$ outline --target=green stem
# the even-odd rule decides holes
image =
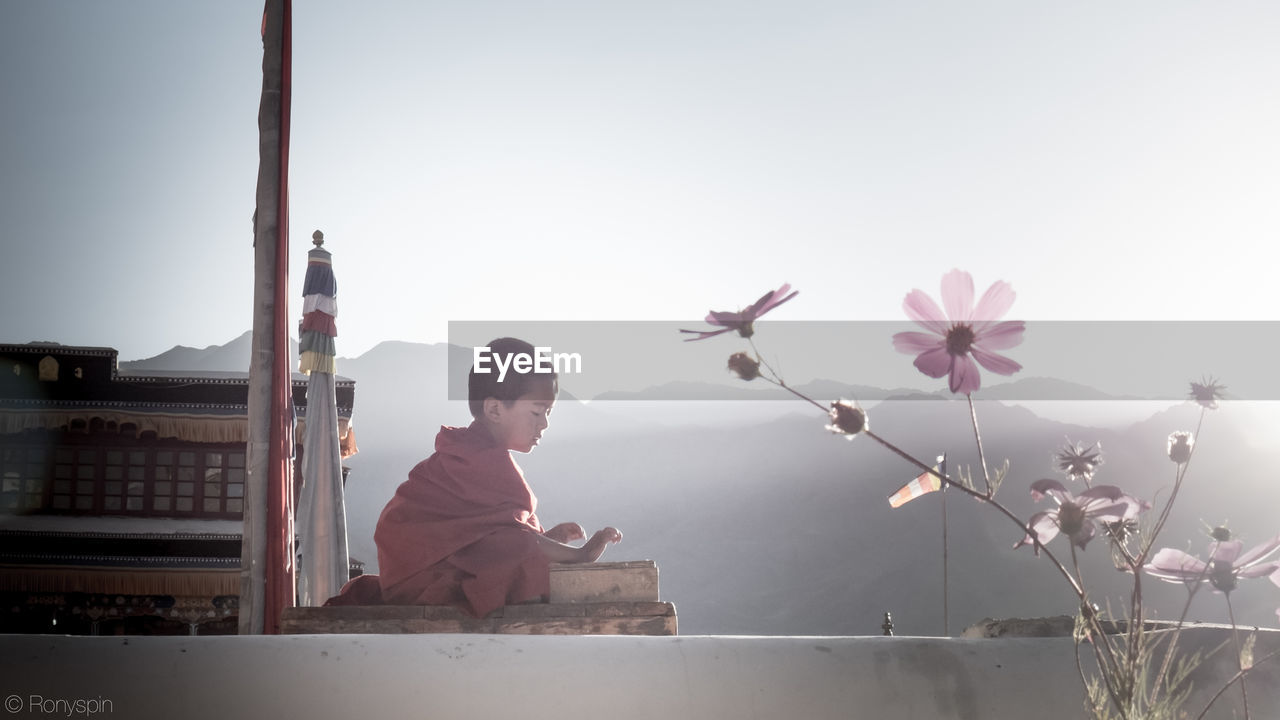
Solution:
[[[1175,474],[1175,484],[1170,496],[1145,542],[1140,546],[1140,550],[1137,560],[1139,565],[1145,564],[1146,559],[1164,525],[1167,520],[1178,494],[1196,447],[1206,410],[1202,407],[1193,438],[1193,442],[1186,462],[1179,465]]]
[[[1245,671],[1238,634],[1238,627],[1235,618],[1229,592],[1225,593],[1229,616],[1232,628],[1232,633],[1238,667],[1240,671],[1240,683],[1242,692],[1245,720],[1249,720],[1250,716],[1249,702],[1247,688],[1247,682],[1243,673]]]
[[[971,393],[966,393],[966,397],[968,402],[975,439],[978,451],[980,464],[983,471],[984,482],[987,490],[987,496],[990,497],[994,495],[991,485],[990,478],[985,458],[976,412]]]
[[[780,379],[772,379],[764,376],[763,379],[784,389],[801,399],[810,403],[825,413],[829,413],[829,408],[823,405],[793,388]]]

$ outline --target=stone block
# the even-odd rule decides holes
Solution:
[[[654,602],[659,601],[658,569],[653,561],[641,561],[574,564],[552,564],[550,575],[550,602],[554,604],[565,603]]]

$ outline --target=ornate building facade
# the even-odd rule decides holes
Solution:
[[[225,372],[122,372],[114,349],[36,343],[0,346],[0,632],[78,634],[216,634],[236,632],[246,471],[248,374]],[[344,458],[356,450],[350,424],[355,382],[341,379],[336,386]],[[298,374],[293,380],[293,400],[300,423],[305,421],[306,379]]]

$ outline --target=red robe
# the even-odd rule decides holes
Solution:
[[[382,601],[389,604],[455,605],[480,618],[505,605],[540,599],[549,594],[549,562],[538,547],[537,535],[544,532],[535,514],[536,498],[508,450],[497,445],[486,428],[474,422],[466,428],[442,427],[436,439],[436,452],[415,467],[382,512],[375,531]]]

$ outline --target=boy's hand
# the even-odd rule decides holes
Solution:
[[[621,532],[612,527],[607,527],[596,532],[580,550],[583,556],[582,562],[595,562],[603,553],[607,545],[619,542],[622,538]]]
[[[548,537],[558,542],[567,543],[586,538],[585,530],[580,524],[569,522],[559,524],[544,533],[546,537]]]

